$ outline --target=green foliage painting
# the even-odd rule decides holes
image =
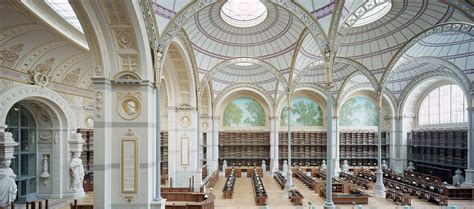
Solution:
[[[322,111],[319,105],[312,100],[306,97],[297,97],[292,99],[291,121],[291,125],[300,126],[322,126],[323,122]],[[282,110],[280,124],[282,126],[286,126],[287,122],[287,109],[286,107]]]
[[[374,102],[365,97],[359,97],[361,96],[352,98],[345,102],[341,108],[340,115],[341,118],[340,123],[341,126],[378,126],[378,119],[379,115],[377,106]]]
[[[224,111],[223,120],[224,126],[227,127],[252,126],[265,126],[265,113],[261,105],[255,100],[249,97],[241,97],[234,100],[227,105]]]

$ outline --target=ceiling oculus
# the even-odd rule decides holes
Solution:
[[[221,9],[221,16],[224,21],[233,26],[242,28],[255,26],[259,24],[264,21],[267,16],[267,9],[265,5],[259,0],[229,0],[225,2]]]

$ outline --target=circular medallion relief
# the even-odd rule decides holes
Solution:
[[[201,126],[203,130],[207,130],[208,128],[208,123],[207,122],[203,122]]]
[[[191,124],[191,116],[188,114],[183,114],[180,119],[180,121],[179,121],[181,126],[184,128],[188,128]]]
[[[94,119],[93,118],[89,116],[90,117],[86,117],[85,122],[86,127],[91,128],[92,128],[94,123]]]
[[[137,118],[140,114],[141,110],[141,105],[140,101],[136,98],[134,97],[128,96],[120,99],[118,103],[118,112],[121,117],[126,120],[133,120]]]

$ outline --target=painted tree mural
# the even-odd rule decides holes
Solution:
[[[253,126],[265,126],[265,113],[261,105],[257,101],[252,98],[248,97],[241,97],[234,100],[227,105],[224,111],[223,119],[225,128],[226,127]]]
[[[341,118],[340,123],[341,126],[378,126],[378,121],[379,115],[377,105],[371,100],[365,97],[360,96],[352,98],[345,102],[341,108],[340,113]]]
[[[319,105],[312,100],[306,97],[296,97],[292,99],[291,121],[291,125],[300,126],[323,126],[322,111]],[[285,107],[282,111],[281,115],[280,124],[282,126],[286,126],[287,122],[287,108]]]

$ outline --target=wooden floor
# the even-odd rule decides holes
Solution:
[[[295,178],[293,180],[294,185],[302,194],[304,197],[304,206],[293,206],[288,199],[286,194],[279,186],[272,176],[267,175],[262,179],[269,197],[268,203],[269,209],[291,209],[308,208],[308,203],[310,200],[316,209],[322,209],[325,199],[319,196],[313,191],[304,186],[300,181]],[[225,182],[226,178],[222,177],[218,181],[212,192],[216,195],[215,206],[216,209],[263,209],[264,207],[255,205],[252,187],[251,178],[240,177],[236,179],[233,199],[222,199],[222,189]],[[364,209],[397,209],[397,207],[394,203],[383,198],[371,197],[370,196],[368,205],[362,205]],[[413,197],[411,209],[440,209],[441,207],[434,204],[423,201]],[[474,201],[459,200],[449,202],[450,205],[456,205],[458,209],[474,209]],[[88,193],[86,196],[78,201],[80,203],[93,203],[93,193]],[[49,208],[69,209],[69,201],[62,200],[62,206],[58,205]],[[343,209],[351,209],[355,207],[352,205],[336,205],[336,208]],[[404,208],[398,205],[398,209],[402,209]],[[447,209],[448,207],[443,208]]]

